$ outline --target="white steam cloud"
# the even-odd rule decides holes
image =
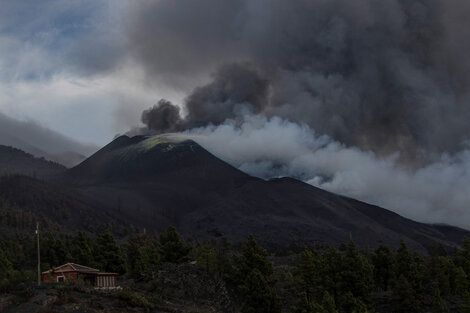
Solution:
[[[354,147],[349,147],[324,135],[316,134],[314,130],[304,124],[300,125],[277,117],[270,118],[255,116],[246,116],[242,123],[230,120],[218,126],[212,125],[193,129],[185,132],[192,138],[212,153],[243,171],[255,176],[267,179],[276,177],[287,176],[298,178],[310,184],[332,192],[358,199],[390,209],[406,217],[429,223],[448,223],[470,229],[470,191],[470,150],[466,149],[453,155],[443,154],[438,161],[421,168],[413,170],[405,169],[398,162],[398,153],[386,158],[380,158],[372,152],[366,152]]]

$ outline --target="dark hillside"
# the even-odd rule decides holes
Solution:
[[[54,162],[45,160],[44,158],[37,158],[30,154],[26,153],[21,150],[12,147],[0,145],[0,176],[9,175],[25,175],[40,178],[46,178],[64,171],[67,169],[63,166]]]
[[[330,193],[294,179],[284,178],[267,181],[249,176],[217,158],[197,144],[181,135],[168,134],[151,137],[139,136],[131,138],[124,136],[118,138],[81,164],[66,172],[60,180],[60,184],[66,184],[88,196],[101,207],[119,208],[115,213],[134,224],[152,231],[159,232],[170,225],[176,225],[184,234],[203,239],[211,237],[225,236],[235,243],[252,233],[264,244],[271,248],[282,248],[294,243],[340,244],[352,236],[358,244],[374,247],[384,243],[395,248],[402,238],[414,249],[424,250],[434,242],[449,246],[459,244],[462,238],[469,232],[451,227],[440,227],[415,222],[382,208]]]
[[[197,144],[181,135],[170,134],[151,137],[142,136],[118,138],[79,165],[67,171],[57,164],[34,158],[16,149],[3,148],[3,164],[16,164],[8,168],[11,172],[16,168],[25,171],[43,169],[52,177],[46,182],[26,177],[8,177],[0,180],[0,220],[3,229],[13,229],[19,225],[24,228],[34,228],[33,221],[40,220],[58,231],[91,230],[100,225],[115,225],[115,231],[130,226],[156,234],[173,224],[184,234],[201,240],[224,236],[234,243],[239,242],[253,233],[260,242],[272,249],[282,249],[292,244],[299,245],[307,244],[338,245],[352,237],[361,246],[377,247],[380,243],[396,248],[402,238],[412,249],[424,251],[436,242],[449,247],[457,246],[469,232],[450,226],[422,224],[405,218],[388,210],[352,199],[333,194],[291,178],[283,178],[267,181],[249,176],[217,158]],[[8,153],[18,158],[7,158]]]
[[[101,207],[97,206],[85,195],[60,186],[51,184],[28,177],[22,176],[14,176],[10,177],[5,177],[0,179],[0,230],[4,233],[9,233],[14,231],[27,232],[31,233],[35,228],[36,221],[41,222],[41,228],[61,232],[73,232],[77,230],[85,230],[92,231],[100,225],[111,225],[113,222],[117,229],[127,224]]]

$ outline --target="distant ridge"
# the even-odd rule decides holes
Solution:
[[[66,170],[66,167],[55,162],[45,160],[44,158],[38,158],[19,149],[7,146],[0,145],[0,176],[9,175],[22,175],[40,178],[47,178],[62,172]]]
[[[41,157],[71,167],[76,165],[82,161],[88,156],[98,149],[91,144],[84,144],[60,134],[50,129],[41,126],[32,121],[23,121],[12,118],[5,115],[0,112],[0,145],[10,146],[20,149],[37,157]]]

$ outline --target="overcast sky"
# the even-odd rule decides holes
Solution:
[[[33,120],[42,125],[78,140],[102,145],[112,140],[115,135],[126,131],[133,125],[139,125],[142,110],[157,102],[162,97],[177,100],[181,98],[180,92],[167,86],[145,83],[145,77],[140,67],[132,62],[124,53],[125,39],[123,33],[123,0],[80,0],[74,1],[52,0],[0,0],[0,113],[22,120]]]

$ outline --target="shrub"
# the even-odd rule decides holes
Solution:
[[[123,289],[119,294],[119,299],[123,301],[128,305],[132,307],[136,307],[147,308],[151,309],[154,308],[154,304],[150,302],[143,296],[135,292],[133,292],[128,289]]]

